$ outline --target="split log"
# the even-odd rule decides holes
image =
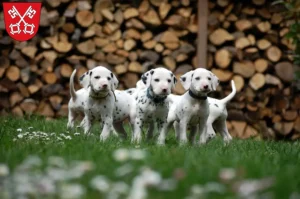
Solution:
[[[165,18],[168,14],[171,9],[172,6],[169,4],[165,2],[162,2],[159,7],[159,15],[161,19],[165,19]]]
[[[17,92],[13,92],[10,96],[9,98],[10,106],[13,107],[24,99],[24,98],[21,93]]]
[[[164,64],[169,70],[174,71],[176,67],[176,63],[174,59],[170,56],[167,56],[163,58],[163,62]]]
[[[48,84],[52,84],[56,83],[57,79],[57,75],[56,77],[55,73],[51,72],[46,72],[48,73],[44,73],[43,76],[44,81]]]
[[[280,49],[276,46],[273,46],[269,47],[266,51],[266,55],[269,60],[273,62],[277,62],[281,59],[282,53]]]
[[[27,46],[23,48],[22,48],[21,52],[25,55],[32,59],[34,58],[37,51],[37,48],[34,46]]]
[[[261,39],[257,41],[257,47],[261,50],[265,50],[271,46],[271,42],[269,42],[269,41],[265,39]]]
[[[266,81],[265,82],[265,77],[264,75],[260,73],[256,73],[250,80],[249,85],[255,90],[257,90],[261,88],[265,85]]]
[[[233,65],[233,72],[237,74],[239,74],[244,77],[247,78],[249,78],[254,75],[255,71],[254,64],[250,61],[244,61],[242,62],[234,62]]]
[[[21,109],[27,114],[29,114],[29,115],[34,113],[36,111],[37,107],[35,100],[31,99],[25,99],[20,105]]]
[[[118,75],[120,75],[126,73],[128,70],[126,65],[124,64],[118,64],[120,65],[116,65],[114,68],[115,73]]]
[[[143,68],[139,62],[133,61],[134,62],[130,62],[128,68],[129,71],[131,72],[142,73],[144,72]]]
[[[234,77],[233,75],[233,80],[234,80],[237,92],[239,92],[243,89],[244,85],[244,78],[243,77],[239,75],[235,75]]]
[[[240,37],[242,38],[238,38],[235,42],[235,47],[241,49],[245,48],[246,47],[250,46],[250,42],[248,38],[244,37]]]
[[[271,24],[267,21],[263,22],[259,22],[261,23],[257,24],[257,29],[258,27],[259,31],[264,33],[270,31],[271,27]]]
[[[274,126],[275,130],[280,134],[284,136],[286,136],[291,133],[292,129],[293,129],[294,123],[292,122],[283,122],[279,123],[275,123]]]
[[[83,27],[89,27],[94,21],[94,16],[92,12],[87,10],[82,10],[76,13],[76,20],[79,25]]]
[[[234,39],[234,37],[225,30],[223,29],[218,29],[216,30],[212,33],[209,35],[209,38],[210,42],[214,44],[215,45],[220,45],[227,41],[230,41]]]
[[[78,44],[77,43],[76,47],[79,52],[86,55],[90,55],[94,53],[95,53],[96,49],[95,43],[93,41],[89,40],[86,41]]]
[[[256,71],[262,73],[266,71],[268,67],[268,63],[267,60],[266,60],[262,58],[258,58],[260,59],[256,59],[254,63],[255,69]]]
[[[60,75],[61,73],[62,77],[69,78],[71,75],[73,71],[73,68],[68,64],[62,64],[60,67]]]
[[[11,67],[7,68],[6,72],[6,76],[9,80],[14,81],[15,81],[19,80],[20,76],[20,71],[18,67],[14,66],[9,66]]]
[[[284,81],[289,82],[293,81],[294,77],[293,78],[294,74],[294,70],[293,65],[289,62],[280,62],[275,65],[275,71],[277,75],[278,76]]]
[[[245,130],[247,125],[246,122],[238,121],[231,121],[231,123],[233,127],[233,128],[237,133],[238,137],[241,137],[239,138],[243,137]]]
[[[227,68],[231,62],[232,57],[231,53],[226,49],[225,48],[218,50],[215,54],[215,61],[217,65],[221,68]]]
[[[233,74],[232,72],[226,70],[216,69],[212,69],[212,73],[213,73],[218,77],[221,82],[226,82],[230,80],[232,78]]]
[[[123,15],[125,20],[126,18],[126,20],[137,16],[139,15],[139,14],[138,10],[135,8],[128,8],[124,11]]]
[[[298,112],[295,110],[287,110],[289,111],[284,111],[283,115],[282,113],[284,119],[288,121],[294,121],[296,120],[298,116]]]
[[[236,20],[235,25],[238,31],[244,31],[251,28],[252,26],[252,25],[251,21],[250,21],[246,19],[242,19],[237,21]]]

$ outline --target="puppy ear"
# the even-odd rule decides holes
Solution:
[[[111,74],[111,79],[112,77],[111,82],[111,87],[113,91],[118,87],[119,82],[116,76],[112,73]]]
[[[211,72],[212,78],[211,83],[211,87],[213,91],[216,91],[216,89],[220,82],[218,77],[214,74]]]
[[[84,88],[87,89],[90,83],[90,71],[85,72],[81,77],[80,75],[79,81],[80,85]]]
[[[136,84],[136,88],[138,89],[142,89],[146,87],[145,82],[144,84],[143,80],[139,80]]]
[[[151,83],[152,75],[154,74],[154,70],[153,69],[143,74],[141,78],[143,82],[146,86],[147,87],[149,87]]]
[[[192,78],[194,71],[190,71],[184,74],[184,75],[180,77],[180,81],[186,91],[187,90],[190,88],[192,80]]]

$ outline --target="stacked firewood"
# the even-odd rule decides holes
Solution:
[[[36,113],[50,118],[66,115],[69,97],[68,82],[73,69],[77,69],[77,78],[86,71],[98,65],[104,65],[114,71],[120,81],[120,89],[134,87],[141,74],[151,68],[161,65],[166,67],[179,76],[192,69],[198,67],[196,58],[197,24],[197,1],[187,0],[164,0],[120,1],[99,0],[95,1],[47,0],[43,2],[39,31],[34,38],[26,42],[18,42],[9,38],[5,30],[2,12],[0,16],[0,42],[2,46],[0,60],[0,108],[3,114],[9,112],[21,116],[27,114]],[[287,50],[293,50],[294,46],[284,36],[288,31],[290,21],[285,20],[277,6],[271,6],[268,1],[260,0],[255,0],[244,3],[225,0],[209,1],[208,32],[208,62],[207,67],[221,79],[221,86],[215,96],[221,98],[230,93],[229,80],[234,79],[238,90],[237,97],[228,105],[229,117],[228,127],[233,134],[243,138],[260,135],[267,137],[300,137],[300,119],[298,110],[300,106],[300,96],[295,94],[292,86],[293,74],[294,70],[291,59],[287,54]],[[176,93],[184,93],[179,83],[176,89]],[[76,84],[77,89],[81,88]]]
[[[295,66],[289,52],[294,50],[295,48],[291,41],[285,38],[285,34],[289,31],[289,27],[292,21],[284,19],[282,7],[273,5],[272,2],[264,0],[253,0],[248,2],[240,1],[217,0],[209,3],[208,30],[208,66],[220,79],[223,85],[229,85],[228,82],[232,79],[234,80],[238,91],[234,101],[228,105],[229,113],[229,119],[228,126],[231,132],[239,137],[244,138],[261,134],[265,137],[270,138],[276,137],[298,139],[300,136],[300,118],[299,114],[300,104],[300,95],[293,86]],[[231,91],[226,91],[221,96]]]

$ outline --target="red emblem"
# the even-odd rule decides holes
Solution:
[[[11,37],[16,40],[21,41],[25,41],[30,39],[34,37],[38,30],[39,26],[40,19],[41,3],[33,2],[35,3],[21,2],[23,3],[17,2],[11,2],[13,3],[6,2],[8,3],[3,3],[3,7],[5,26],[6,30],[10,37]]]

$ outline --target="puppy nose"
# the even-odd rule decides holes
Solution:
[[[207,89],[208,89],[208,85],[204,85],[204,88]]]
[[[107,84],[103,84],[102,86],[103,88],[107,88]]]
[[[167,89],[162,89],[162,90],[165,94],[167,91]]]

